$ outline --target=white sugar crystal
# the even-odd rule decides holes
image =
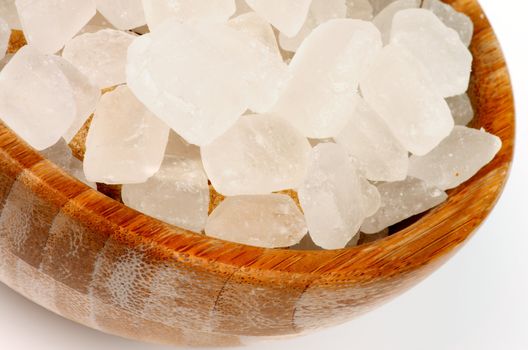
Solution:
[[[347,18],[366,20],[371,20],[373,16],[373,8],[369,0],[346,0],[347,12]]]
[[[413,178],[409,178],[404,181],[398,182],[385,183],[378,186],[379,193],[381,194],[381,208],[376,214],[366,219],[361,227],[361,231],[367,234],[374,234],[379,232],[386,228],[413,216],[424,212],[444,202],[447,198],[447,194],[434,186],[427,185],[424,181]]]
[[[382,34],[383,43],[388,44],[390,40],[392,25],[394,16],[399,12],[406,9],[414,8],[418,8],[420,4],[420,0],[399,0],[391,3],[380,12],[376,16],[373,20],[373,22],[378,28]]]
[[[142,0],[96,0],[97,10],[117,28],[119,29],[126,30],[136,28],[145,25],[146,23]]]
[[[93,118],[86,142],[86,153],[84,161],[84,169],[87,179],[91,181],[112,184],[127,184],[144,182],[158,171],[162,162],[168,138],[169,128],[144,107],[133,95],[126,86],[121,86],[113,91],[102,96]]]
[[[381,203],[381,197],[379,192],[377,188],[368,181],[362,177],[361,182],[361,188],[363,199],[364,216],[369,217],[373,215],[380,209]]]
[[[242,117],[231,129],[208,146],[202,147],[202,156],[205,169],[213,185],[217,191],[227,196],[257,194],[266,194],[277,191],[296,188],[301,182],[305,174],[310,148],[308,141],[282,118],[272,115],[251,115]]]
[[[295,36],[300,30],[307,18],[309,10],[312,0],[246,0],[246,3],[256,12],[270,23],[282,33],[289,37]]]
[[[124,185],[122,189],[122,197],[125,204],[139,211],[176,226],[196,232],[200,232],[204,229],[208,215],[209,203],[209,191],[208,180],[202,165],[199,148],[188,144],[173,132],[166,151],[164,160],[159,171],[145,183],[141,184]]]
[[[15,0],[0,0],[0,15],[8,24],[10,28],[18,30],[22,29],[17,10],[15,4]]]
[[[16,0],[16,5],[24,33],[28,43],[43,53],[55,53],[61,49],[75,34],[80,31],[96,13],[96,7],[93,0]]]
[[[55,62],[62,71],[69,83],[72,89],[76,104],[76,117],[73,123],[63,136],[66,141],[70,142],[84,124],[88,118],[94,111],[101,95],[101,91],[89,81],[90,80],[70,63],[61,57],[54,56]]]
[[[62,56],[69,61],[81,72],[89,78],[92,83],[102,89],[121,84],[126,82],[126,60],[128,47],[133,41],[135,37],[132,35],[121,31],[110,29],[106,29],[93,33],[87,33],[77,36],[67,44],[63,51]]]
[[[368,213],[372,210],[372,206],[364,202],[365,195],[370,198],[364,191],[364,184],[358,174],[357,170],[344,148],[336,144],[330,143],[325,143],[317,146],[311,151],[310,162],[306,177],[298,192],[300,202],[304,212],[310,234],[314,242],[319,246],[326,249],[342,249],[357,234],[361,224]]]
[[[228,197],[215,209],[209,218],[205,231],[208,236],[243,244],[269,248],[288,247],[299,243],[308,231],[302,214],[294,202],[289,196],[280,194],[271,194],[269,195]]]
[[[293,37],[289,37],[282,33],[280,34],[279,39],[281,47],[285,50],[295,52],[310,33],[319,25],[329,20],[339,18],[345,18],[347,10],[345,3],[345,0],[313,0],[305,23],[297,35]]]
[[[419,178],[425,181],[429,184],[445,190],[456,187],[473,177],[479,170],[490,162],[500,150],[502,146],[501,140],[496,136],[490,134],[482,130],[473,129],[462,126],[456,126],[451,135],[442,142],[438,147],[428,154],[422,157],[415,156],[411,157],[409,174],[414,177]]]
[[[4,58],[7,50],[11,34],[11,32],[10,28],[8,24],[4,19],[0,17],[0,60]]]
[[[391,44],[404,48],[413,54],[427,69],[437,89],[443,97],[450,97],[465,93],[468,88],[472,64],[472,55],[465,45],[461,41],[459,35],[452,29],[445,26],[432,12],[422,9],[410,9],[398,12],[394,17],[391,35]],[[419,32],[416,28],[420,28]]]
[[[469,46],[472,40],[474,28],[474,25],[471,19],[466,15],[457,11],[451,6],[439,0],[424,0],[422,7],[431,11],[447,26],[457,31],[463,43],[467,46]]]
[[[179,23],[175,21],[167,21],[154,32],[137,38],[129,50],[127,70],[128,84],[141,101],[158,116],[189,142],[198,145],[206,145],[229,129],[248,108],[254,111],[266,110],[275,103],[281,88],[288,76],[287,67],[278,55],[256,39],[225,24],[191,23]]]
[[[345,19],[338,19],[329,21],[316,28],[303,43],[289,66],[293,76],[287,84],[278,102],[273,111],[287,119],[307,137],[312,138],[330,138],[339,134],[348,121],[355,108],[357,101],[359,82],[371,62],[381,49],[381,40],[379,30],[371,23],[359,20]]]
[[[142,0],[143,2],[147,22],[151,30],[157,27],[169,18],[173,18],[180,22],[204,21],[207,22],[217,22],[221,23],[226,22],[236,11],[235,0]]]
[[[407,177],[408,167],[408,152],[394,136],[384,121],[363,99],[359,99],[358,105],[350,120],[343,130],[336,138],[336,142],[344,146],[347,150],[358,162],[360,167],[370,181],[399,181],[403,180]]]
[[[389,45],[376,57],[368,73],[361,82],[361,91],[366,101],[380,116],[385,121],[396,137],[408,151],[418,155],[423,155],[429,152],[451,133],[454,123],[450,110],[446,102],[438,93],[421,63],[405,50],[396,46]]]
[[[60,139],[56,144],[40,152],[45,158],[49,160],[68,173],[82,182],[95,189],[96,187],[95,183],[88,182],[83,172],[83,165],[81,161],[74,157],[70,148],[64,139]]]
[[[257,14],[254,12],[249,12],[234,18],[229,21],[229,25],[233,28],[246,34],[250,37],[257,40],[267,47],[271,52],[275,52],[278,56],[282,58],[273,29],[270,24]]]
[[[54,57],[40,54],[30,46],[25,46],[16,53],[0,73],[0,116],[5,123],[27,142],[38,150],[42,150],[55,144],[71,125],[76,115],[76,106],[72,89],[67,79],[55,62]]]
[[[474,116],[474,111],[470,100],[468,94],[463,94],[453,97],[447,98],[446,100],[451,110],[456,125],[467,125],[473,120]]]

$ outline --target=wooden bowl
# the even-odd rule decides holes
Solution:
[[[446,261],[482,223],[494,206],[504,186],[511,163],[514,139],[514,106],[508,73],[497,39],[476,0],[451,0],[452,5],[472,17],[476,28],[472,49],[475,59],[470,93],[476,109],[475,127],[481,127],[501,137],[504,146],[493,162],[472,179],[450,193],[448,202],[423,216],[416,222],[384,240],[350,249],[317,252],[262,249],[216,240],[173,227],[141,214],[83,185],[47,161],[4,126],[0,126],[0,280],[33,301],[67,318],[102,331],[138,340],[181,345],[238,345],[249,337],[296,335],[343,322],[367,311],[413,286]]]

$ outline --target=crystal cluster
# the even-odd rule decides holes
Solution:
[[[339,249],[387,237],[391,226],[435,207],[447,200],[447,191],[467,181],[496,156],[502,146],[499,138],[482,130],[468,128],[475,114],[467,90],[473,61],[469,47],[474,29],[470,18],[438,0],[3,0],[0,5],[0,119],[50,161],[93,188],[96,183],[122,185],[122,201],[131,208],[178,227],[228,241],[269,248]],[[12,29],[23,29],[29,44],[13,55],[5,56]],[[68,144],[87,132],[84,162],[74,158]]]

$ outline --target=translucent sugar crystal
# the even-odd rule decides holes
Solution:
[[[295,52],[310,33],[319,25],[329,20],[339,18],[345,18],[347,10],[344,0],[313,0],[306,20],[303,26],[297,34],[293,37],[289,37],[282,33],[279,35],[280,44],[283,49],[288,51]]]
[[[129,86],[144,104],[190,143],[198,145],[206,145],[229,129],[248,108],[254,111],[266,110],[274,104],[278,97],[281,88],[288,76],[287,67],[279,56],[258,39],[224,24],[192,23],[180,23],[176,21],[167,21],[154,32],[137,38],[129,50],[127,73]]]
[[[373,14],[376,15],[378,14],[384,9],[391,4],[399,0],[369,0],[372,6],[373,10]]]
[[[15,0],[0,0],[0,15],[8,24],[10,28],[18,30],[22,29],[15,3]]]
[[[84,124],[88,118],[94,111],[101,95],[101,90],[91,83],[89,79],[70,63],[61,57],[54,56],[55,62],[60,68],[67,79],[72,89],[76,104],[76,117],[73,123],[63,136],[66,141],[70,142]]]
[[[228,197],[217,207],[209,217],[205,231],[208,236],[243,244],[268,248],[288,247],[299,243],[307,232],[306,223],[300,210],[289,196],[281,194],[268,194],[270,195]]]
[[[373,20],[373,22],[378,28],[382,34],[383,44],[389,44],[393,19],[397,12],[407,9],[414,8],[418,8],[420,4],[420,0],[399,0],[391,3],[380,11]]]
[[[76,105],[73,92],[68,80],[56,63],[53,56],[40,54],[31,46],[24,46],[12,58],[0,73],[0,117],[8,126],[33,147],[39,150],[47,148],[55,144],[71,125],[76,117]]]
[[[95,189],[96,187],[96,183],[88,182],[84,174],[83,169],[83,163],[78,159],[74,157],[70,148],[64,139],[60,139],[56,144],[40,152],[44,157],[52,162],[69,174],[76,178],[82,182]]]
[[[113,91],[102,96],[93,118],[86,142],[86,153],[84,161],[84,169],[87,179],[91,181],[112,184],[128,184],[144,182],[158,171],[162,163],[169,133],[169,128],[144,107],[135,97],[126,86],[121,86]]]
[[[287,119],[307,137],[312,138],[330,138],[339,134],[348,121],[355,108],[357,101],[359,82],[371,62],[381,49],[381,40],[379,31],[372,23],[358,20],[346,19],[339,19],[326,22],[315,29],[303,43],[289,66],[293,77],[287,83],[279,100],[273,111]]]
[[[188,144],[173,132],[169,140],[164,160],[159,171],[146,182],[141,184],[124,185],[122,189],[122,197],[125,204],[139,211],[176,226],[196,232],[201,232],[205,227],[208,215],[209,203],[210,198],[208,180],[202,165],[199,148]]]
[[[275,52],[278,56],[282,58],[275,34],[271,25],[256,13],[252,11],[233,18],[229,21],[229,25],[233,28],[246,34],[250,37],[257,40],[266,46],[271,52]]]
[[[456,125],[467,125],[473,120],[474,116],[474,111],[470,100],[468,94],[463,94],[453,97],[447,98],[446,100],[451,110]]]
[[[28,43],[43,53],[55,53],[61,49],[75,34],[80,31],[96,13],[96,8],[94,0],[16,0],[16,5],[24,33]]]
[[[89,78],[92,83],[102,89],[121,84],[126,82],[126,65],[127,51],[135,36],[121,31],[110,29],[106,29],[93,33],[87,33],[77,36],[67,44],[63,51],[62,56],[69,61],[81,72]]]
[[[451,133],[454,123],[450,110],[446,102],[436,90],[427,73],[419,61],[405,50],[393,45],[388,45],[383,50],[374,60],[368,74],[364,78],[361,83],[361,91],[366,101],[380,116],[387,124],[401,144],[409,151],[418,155],[423,155],[429,152]]]
[[[444,202],[447,198],[447,194],[441,190],[433,186],[428,185],[424,181],[413,178],[409,178],[404,181],[398,182],[384,183],[378,186],[378,190],[381,196],[381,208],[376,214],[366,219],[361,227],[361,231],[367,234],[374,234],[380,232],[386,228],[413,216],[424,212]]]
[[[245,0],[235,0],[236,8],[236,13],[235,11],[234,17],[236,17],[249,12],[252,12],[252,9],[247,4]]]
[[[381,205],[381,197],[379,192],[377,188],[364,178],[361,178],[361,188],[363,200],[364,216],[369,217],[373,215],[380,209]]]
[[[407,177],[408,167],[408,152],[394,136],[385,122],[363,99],[359,99],[358,105],[350,120],[343,130],[336,138],[336,142],[344,146],[351,155],[358,161],[360,167],[368,179],[372,181],[399,181],[403,180]]]
[[[125,30],[136,28],[145,25],[146,23],[142,0],[96,0],[97,10],[111,23],[118,29]]]
[[[195,21],[216,22],[221,23],[225,22],[235,13],[236,9],[235,0],[142,0],[143,2],[147,22],[151,30],[170,18],[174,18],[180,22],[190,22]]]
[[[373,8],[369,0],[346,0],[347,12],[346,17],[348,18],[366,20],[372,20],[373,14]]]
[[[5,20],[0,17],[0,60],[4,58],[7,51],[8,46],[11,34],[11,30],[8,24]]]
[[[256,12],[270,23],[282,33],[289,37],[295,36],[300,30],[307,18],[309,10],[312,0],[246,0],[246,3]]]
[[[474,28],[474,25],[471,19],[463,13],[457,11],[451,6],[439,0],[424,0],[422,7],[431,11],[447,26],[457,31],[463,43],[467,46],[469,46],[472,40]]]
[[[426,68],[434,83],[437,90],[444,97],[450,97],[465,93],[468,88],[473,59],[471,53],[461,40],[457,32],[443,24],[432,12],[422,9],[411,9],[398,12],[394,17],[391,35],[391,43],[406,49],[414,55]],[[420,28],[419,32],[416,28]]]
[[[414,177],[419,178],[425,181],[429,184],[445,190],[457,187],[475,175],[484,166],[491,162],[502,146],[501,139],[482,130],[473,129],[462,126],[456,126],[451,135],[447,138],[435,149],[427,155],[420,157],[415,156],[411,157],[409,174]]]
[[[372,211],[372,202],[365,203],[365,198],[371,198],[369,194],[364,192],[365,188],[356,168],[343,147],[333,143],[323,143],[313,148],[310,157],[310,161],[306,177],[298,192],[300,202],[304,212],[310,234],[314,242],[319,246],[326,249],[339,249],[344,247],[357,233],[367,213]]]
[[[202,147],[202,156],[205,169],[213,185],[217,191],[227,196],[257,194],[266,194],[277,191],[296,188],[302,181],[305,174],[310,146],[307,140],[285,120],[273,115],[252,115],[242,117],[235,125],[223,135],[207,146]]]

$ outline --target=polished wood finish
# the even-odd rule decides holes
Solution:
[[[473,125],[500,136],[504,145],[496,159],[469,181],[451,192],[447,203],[429,212],[412,225],[385,239],[354,248],[332,251],[300,251],[261,249],[221,241],[182,230],[143,215],[87,187],[64,173],[42,157],[4,126],[0,127],[0,280],[35,302],[63,316],[93,328],[126,337],[153,342],[187,345],[238,345],[253,337],[296,335],[346,321],[394,297],[419,282],[455,252],[482,223],[494,206],[508,177],[514,142],[514,108],[509,76],[497,39],[477,2],[473,0],[452,0],[452,5],[472,17],[476,27],[472,49],[475,59],[470,93],[478,116]]]

